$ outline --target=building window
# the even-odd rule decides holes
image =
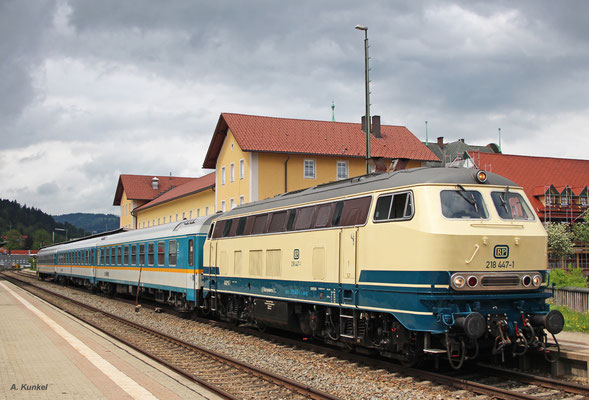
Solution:
[[[225,169],[224,165],[221,169],[221,184],[224,185],[225,185]]]
[[[208,216],[209,214],[209,208],[207,205],[205,208],[205,216]]]
[[[337,164],[337,180],[346,179],[349,177],[348,168],[348,162],[346,161],[338,161]]]
[[[191,209],[189,212],[189,219],[192,219],[193,212]]]
[[[171,214],[170,213],[169,220],[170,223],[173,222],[173,219]]]
[[[160,225],[160,219],[158,216],[158,225]]]
[[[223,199],[221,202],[221,211],[224,212],[225,212],[225,202]]]
[[[182,212],[182,220],[185,220],[186,219],[185,214],[185,212]]]
[[[316,175],[315,164],[315,160],[304,160],[304,178],[311,179],[315,179]]]
[[[244,179],[245,175],[245,168],[244,159],[241,159],[239,163],[240,175],[240,179]]]
[[[175,220],[176,223],[178,220],[178,213],[176,213]]]
[[[581,205],[586,206],[588,205],[588,201],[587,197],[582,197],[580,198],[581,202]]]
[[[245,204],[245,199],[243,195],[241,196],[240,197],[239,204],[241,205]]]
[[[200,209],[197,209],[196,212],[196,216],[199,217],[200,217]]]
[[[230,201],[230,210],[234,208],[235,206],[235,202],[234,198],[231,198]]]
[[[230,182],[234,182],[235,178],[235,165],[236,164],[232,163],[230,165]]]
[[[152,221],[152,226],[155,226],[155,217]]]
[[[163,220],[163,224],[166,224],[166,218],[164,215]]]

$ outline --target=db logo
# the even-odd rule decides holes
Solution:
[[[505,245],[498,245],[494,247],[494,257],[499,259],[503,259],[508,258],[509,254],[509,246]]]
[[[300,255],[299,249],[294,249],[293,256],[294,260],[298,260]]]

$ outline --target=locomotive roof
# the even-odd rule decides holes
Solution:
[[[475,177],[476,169],[460,168],[416,168],[384,173],[370,174],[339,181],[332,182],[301,190],[278,195],[272,198],[239,206],[221,216],[223,218],[230,216],[305,203],[368,192],[421,184],[457,184],[466,185],[470,184],[507,186],[519,187],[518,185],[506,178],[487,171],[487,182],[483,184],[476,183]]]

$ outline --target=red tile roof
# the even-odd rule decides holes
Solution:
[[[202,176],[199,178],[194,178],[190,181],[182,185],[176,187],[162,194],[155,199],[135,209],[134,211],[141,211],[150,208],[154,206],[174,200],[196,193],[215,187],[215,172]]]
[[[279,118],[238,114],[222,113],[220,117],[203,164],[203,168],[215,168],[217,159],[228,129],[233,133],[240,148],[245,151],[258,152],[291,153],[355,157],[365,157],[366,149],[366,138],[360,123],[350,123]],[[371,157],[397,158],[430,161],[440,160],[404,126],[397,126],[381,125],[381,132],[382,138],[371,137]]]
[[[470,156],[478,167],[506,177],[523,187],[533,206],[537,210],[543,207],[540,201],[534,196],[545,192],[552,184],[555,188],[568,186],[573,187],[584,187],[589,184],[589,160],[570,159],[500,154],[489,153],[469,152]],[[575,191],[575,195],[580,194]]]
[[[113,205],[117,206],[121,204],[122,195],[124,191],[128,199],[149,201],[172,188],[189,182],[196,178],[165,176],[156,176],[159,180],[158,189],[152,189],[152,181],[153,175],[135,175],[123,174],[120,175],[115,194]]]

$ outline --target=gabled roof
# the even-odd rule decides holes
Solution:
[[[490,153],[500,153],[498,146],[494,143],[491,143],[484,146],[480,145],[471,145],[464,142],[464,138],[454,142],[444,143],[442,147],[438,142],[428,142],[427,147],[443,162],[452,162],[457,156],[461,156],[465,153],[470,151]],[[450,160],[446,159],[446,156],[450,156]],[[443,137],[438,139],[443,140]]]
[[[203,168],[214,168],[228,129],[232,132],[238,144],[243,151],[256,152],[290,153],[353,157],[366,157],[366,138],[360,123],[351,123],[280,118],[226,113],[222,113],[220,117],[203,164]],[[395,158],[429,161],[438,161],[437,157],[412,134],[406,127],[400,126],[381,125],[381,138],[371,137],[371,157]]]
[[[114,200],[112,205],[117,206],[121,204],[122,195],[124,191],[128,199],[135,200],[141,200],[148,201],[153,199],[173,187],[181,185],[196,178],[165,176],[155,176],[159,179],[158,189],[152,189],[152,181],[153,175],[138,175],[122,174],[119,178]]]
[[[212,188],[215,186],[215,171],[199,178],[194,178],[190,181],[182,185],[176,187],[162,194],[155,199],[135,209],[134,211],[141,211],[155,206],[164,203],[174,200]]]
[[[589,185],[589,160],[528,156],[473,152],[468,153],[480,169],[490,171],[502,175],[523,187],[533,206],[537,211],[543,204],[533,195],[538,195],[538,187],[552,188],[568,186],[575,187]],[[540,191],[544,193],[544,188]]]

